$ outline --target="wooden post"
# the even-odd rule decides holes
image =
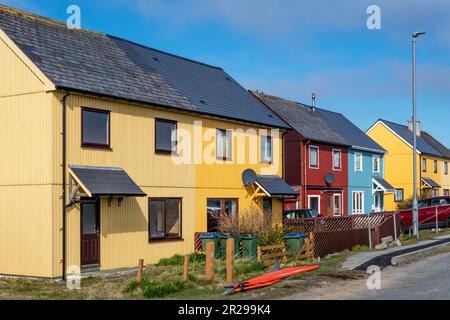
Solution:
[[[137,283],[140,284],[142,279],[142,274],[143,270],[144,260],[142,259],[140,259],[138,264],[137,277]]]
[[[205,275],[205,280],[208,281],[213,281],[214,279],[214,244],[213,242],[209,242],[206,246],[206,256]]]
[[[257,251],[257,260],[260,261],[261,261],[261,248],[258,244]]]
[[[226,245],[226,255],[227,253],[226,262],[226,269],[227,267],[226,276],[226,282],[228,283],[232,283],[233,281],[233,272],[234,252],[234,243],[235,239],[231,238],[227,240]]]
[[[184,258],[184,268],[183,277],[183,281],[186,282],[189,280],[189,270],[188,272],[189,264],[189,255],[185,255]]]

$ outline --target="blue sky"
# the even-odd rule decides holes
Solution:
[[[66,7],[71,4],[80,5],[82,12],[82,27],[118,36],[176,54],[222,67],[244,86],[309,104],[312,91],[318,95],[318,106],[342,113],[365,130],[380,117],[405,124],[411,116],[411,32],[425,30],[429,34],[418,41],[418,114],[424,128],[450,148],[450,0],[318,0],[314,1],[290,0],[100,0],[93,1],[57,0],[0,0],[0,3],[61,20],[67,20]],[[370,30],[366,27],[367,7],[373,4],[381,7],[382,30]]]

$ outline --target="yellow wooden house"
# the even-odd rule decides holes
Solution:
[[[385,120],[379,119],[367,132],[368,135],[389,152],[385,157],[385,176],[396,189],[394,196],[385,199],[385,206],[386,210],[396,210],[398,202],[412,198],[413,192],[413,122],[409,121],[407,125],[403,125]],[[450,161],[450,150],[428,133],[421,130],[421,123],[418,121],[417,151],[418,149],[417,162],[417,184],[420,192],[419,196],[427,197],[448,196],[450,192],[450,178],[448,165]]]
[[[194,235],[198,232],[214,231],[217,226],[212,213],[238,215],[253,206],[273,212],[276,221],[281,221],[282,199],[295,192],[282,180],[282,152],[281,135],[289,127],[220,68],[180,57],[112,36],[84,29],[70,30],[61,22],[0,6],[0,150],[0,274],[55,278],[72,271],[107,270],[134,267],[141,258],[148,264],[176,254],[186,254],[194,251]]]

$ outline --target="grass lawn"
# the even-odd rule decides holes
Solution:
[[[450,229],[442,228],[441,228],[438,234],[436,231],[432,231],[431,229],[420,230],[419,233],[420,238],[419,240],[415,237],[412,235],[406,234],[402,234],[399,238],[403,245],[406,245],[404,246],[415,244],[419,242],[419,241],[430,240],[436,237],[450,234]]]
[[[139,287],[135,281],[135,275],[125,275],[109,278],[93,278],[83,279],[81,283],[81,290],[69,290],[62,281],[0,278],[0,299],[67,300],[138,299],[190,299],[203,300],[232,299],[252,299],[255,293],[267,292],[274,288],[279,288],[283,285],[284,281],[268,289],[257,290],[250,293],[244,293],[228,297],[221,295],[227,290],[223,288],[226,274],[225,260],[217,260],[215,266],[215,281],[210,282],[204,280],[204,259],[195,254],[191,259],[189,270],[190,278],[185,284],[181,281],[183,272],[182,257],[178,256],[160,261],[157,265],[147,266],[144,272],[144,280]],[[302,281],[306,279],[314,279],[309,283],[314,283],[315,276],[320,278],[325,275],[343,279],[338,270],[343,261],[353,253],[346,251],[339,254],[331,256],[321,261],[321,269],[305,274],[293,277],[286,281]],[[236,281],[247,280],[270,272],[270,268],[265,268],[256,261],[246,260],[235,260],[235,275]],[[300,263],[291,263],[286,266],[308,265]]]

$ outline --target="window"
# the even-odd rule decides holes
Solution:
[[[353,205],[352,210],[352,214],[364,214],[364,192],[358,192],[353,192],[352,197],[352,201]]]
[[[110,148],[110,111],[82,108],[82,145],[84,146],[105,147]]]
[[[436,160],[434,160],[434,173],[437,174],[438,172],[438,161]]]
[[[237,218],[238,210],[238,199],[207,199],[207,232],[219,232],[219,218],[224,215],[229,216],[233,218]]]
[[[380,156],[376,155],[374,156],[373,157],[373,172],[376,173],[380,173]]]
[[[425,159],[422,159],[422,170],[424,173],[427,172],[427,159],[423,158]]]
[[[182,198],[155,198],[153,199],[149,199],[149,240],[181,239],[182,235]]]
[[[217,129],[216,132],[216,156],[218,160],[231,160],[232,156],[232,135],[231,131],[227,130]]]
[[[332,155],[333,153],[333,170],[341,170],[341,154],[342,154],[341,150],[334,149]]]
[[[448,175],[448,162],[444,162],[444,174],[447,175]]]
[[[404,190],[402,189],[396,189],[394,192],[394,198],[395,202],[400,202],[404,200]]]
[[[432,197],[438,197],[439,195],[439,190],[435,189],[433,189],[432,192]]]
[[[315,210],[320,213],[320,201],[321,197],[319,196],[308,196],[308,209],[312,209]]]
[[[266,214],[271,214],[272,212],[272,199],[270,198],[264,198],[263,201],[263,212]]]
[[[355,160],[354,158],[355,163],[354,168],[355,166],[355,172],[362,172],[363,170],[363,157],[362,153],[355,153]]]
[[[450,196],[450,190],[448,189],[444,189],[444,196]]]
[[[261,162],[269,164],[272,163],[272,137],[268,136],[261,136]]]
[[[177,122],[173,121],[160,119],[155,119],[155,151],[159,153],[163,153],[172,154],[177,152]]]
[[[319,168],[319,148],[315,146],[310,146],[309,149],[309,167],[312,168]]]

